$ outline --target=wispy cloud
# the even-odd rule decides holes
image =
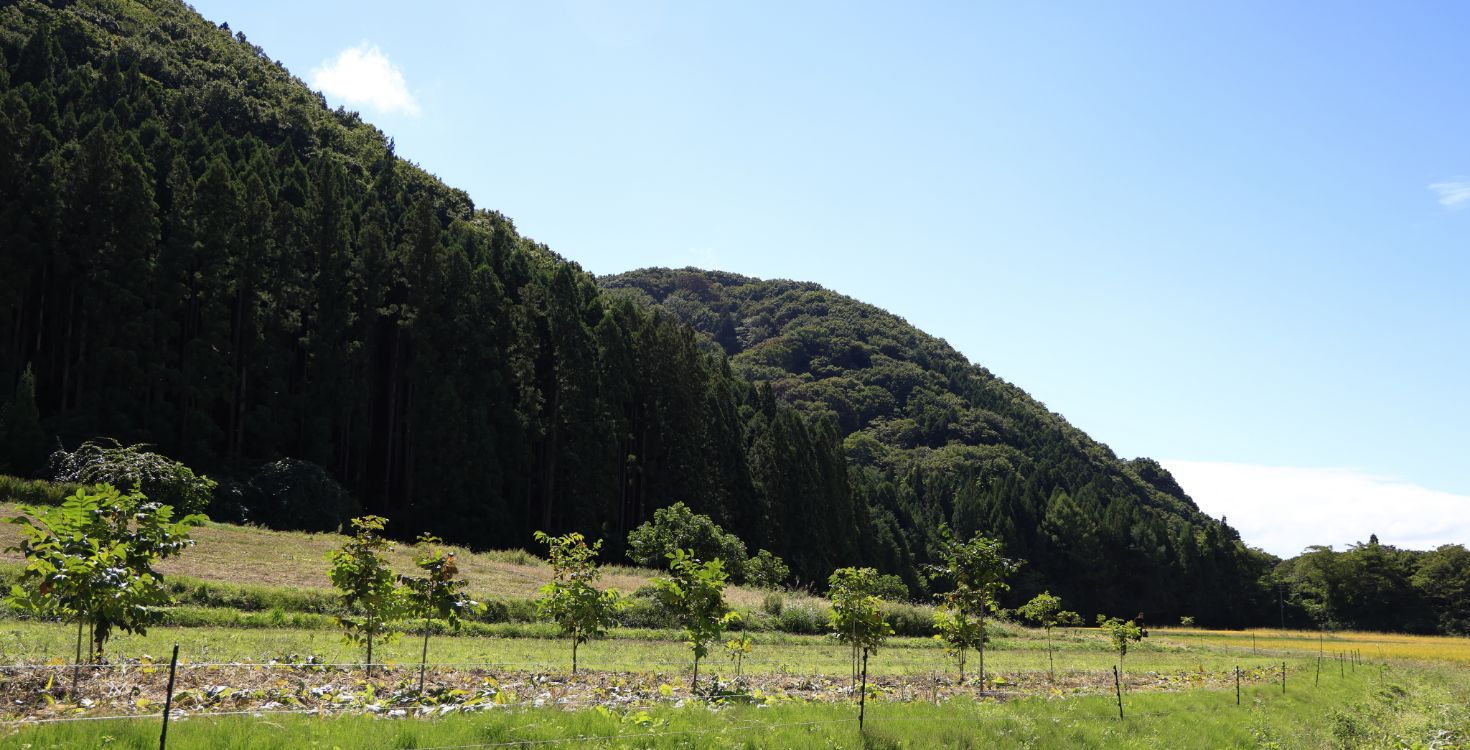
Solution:
[[[1407,482],[1346,469],[1260,466],[1249,464],[1171,460],[1162,462],[1206,513],[1215,517],[1226,516],[1247,543],[1284,557],[1294,556],[1312,544],[1333,545],[1340,549],[1353,542],[1365,542],[1375,533],[1382,543],[1417,549],[1429,549],[1445,543],[1470,544],[1470,497],[1430,489]]]
[[[401,113],[416,116],[420,113],[419,105],[408,89],[402,72],[377,46],[364,42],[357,46],[343,50],[333,61],[326,62],[309,73],[310,84],[327,95],[353,106],[366,106],[382,113]]]
[[[1470,206],[1470,177],[1458,176],[1430,184],[1429,189],[1437,194],[1439,204],[1447,208],[1457,209]]]

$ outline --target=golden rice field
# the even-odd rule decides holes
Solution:
[[[1170,628],[1152,630],[1151,637],[1178,642],[1182,645],[1201,644],[1296,657],[1311,657],[1319,654],[1335,660],[1337,654],[1357,651],[1363,659],[1377,661],[1389,660],[1428,663],[1446,663],[1462,666],[1470,665],[1470,638],[1443,636],[1431,636],[1349,631],[1331,632],[1287,631],[1268,629],[1233,631]]]

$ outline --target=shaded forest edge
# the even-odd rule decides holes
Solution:
[[[211,516],[290,528],[334,528],[355,512],[381,513],[405,539],[425,530],[473,548],[523,547],[537,529],[606,539],[609,559],[621,559],[629,531],[678,500],[790,564],[792,585],[813,585],[838,566],[869,565],[900,576],[915,596],[925,596],[940,523],[997,536],[1023,565],[1006,600],[1009,607],[1049,588],[1084,613],[1140,611],[1156,622],[1192,615],[1201,625],[1240,626],[1277,621],[1277,559],[1244,544],[1226,523],[1203,515],[1157,462],[1120,459],[1023,392],[889,314],[810,285],[658,269],[599,281],[395,153],[391,140],[350,111],[334,109],[246,38],[175,1],[20,3],[0,13],[0,238],[0,381],[7,398],[0,461],[13,474],[51,477],[47,455],[99,437],[149,445],[216,479]]]

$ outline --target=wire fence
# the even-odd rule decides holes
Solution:
[[[354,695],[338,702],[336,694],[313,707],[273,704],[241,709],[227,704],[201,703],[194,688],[190,707],[174,707],[165,714],[174,721],[242,717],[265,720],[285,716],[377,715],[398,718],[415,718],[494,711],[542,709],[579,710],[599,707],[626,710],[672,705],[691,700],[712,703],[759,700],[751,691],[690,693],[661,692],[632,692],[624,695],[558,696],[545,694],[529,699],[504,698],[498,693],[474,703],[424,703],[425,693],[402,689],[379,702],[364,702]],[[22,675],[48,671],[69,676],[80,672],[160,675],[149,683],[170,679],[166,705],[175,698],[172,673],[190,670],[298,671],[360,670],[367,666],[361,662],[304,661],[125,662],[91,665],[59,664],[0,664],[0,687]],[[846,718],[787,723],[733,722],[712,728],[608,734],[581,734],[561,738],[501,740],[472,744],[415,747],[410,750],[468,750],[472,748],[522,747],[707,734],[741,728],[766,731],[789,727],[863,723],[861,714]],[[932,673],[923,681],[910,676],[892,677],[886,686],[875,684],[871,692],[841,691],[828,695],[828,702],[849,701],[856,703],[886,693],[888,697],[874,706],[946,700],[968,694],[971,698],[1004,700],[1028,694],[981,690],[964,693],[942,691],[955,685]],[[160,721],[162,715],[156,711],[95,715],[33,716],[0,721],[0,731],[16,731],[25,727],[80,722],[131,722]],[[1241,678],[1255,685],[1280,683],[1282,693],[1287,692],[1288,664],[1284,661],[1234,671],[1236,704],[1240,703]],[[423,665],[432,670],[502,670],[530,667],[544,670],[548,664],[539,662],[437,662]],[[889,715],[885,710],[867,720],[884,724],[974,722],[976,717],[921,717]],[[1069,713],[1056,718],[1070,720],[1123,720],[1123,697],[1134,690],[1122,681],[1107,680],[1107,686],[1117,691],[1119,717]],[[1335,656],[1323,653],[1309,657],[1294,670],[1299,678],[1313,678],[1313,687],[1321,683],[1323,660]],[[1341,674],[1364,663],[1360,651],[1335,655]],[[405,675],[418,671],[419,663],[385,663],[372,666]],[[1196,709],[1170,712],[1154,711],[1128,715],[1137,718],[1169,716]],[[688,667],[690,662],[650,662],[646,666]],[[130,695],[138,694],[137,680],[132,682]],[[66,691],[66,697],[75,700],[80,696]],[[535,685],[564,684],[554,680]],[[49,680],[46,686],[48,698],[53,684]]]

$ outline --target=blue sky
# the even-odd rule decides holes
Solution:
[[[226,21],[337,103],[359,111],[397,140],[398,151],[591,271],[605,274],[652,265],[695,266],[814,281],[898,313],[1024,389],[1121,454],[1164,459],[1207,512],[1228,515],[1249,542],[1289,555],[1308,543],[1347,544],[1377,532],[1384,541],[1419,547],[1470,539],[1470,93],[1470,61],[1463,44],[1470,6],[1452,3],[1008,4],[711,3],[424,3],[405,16],[402,2],[196,2],[211,21]]]

